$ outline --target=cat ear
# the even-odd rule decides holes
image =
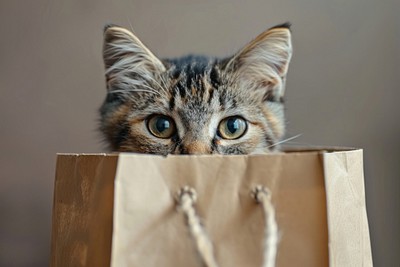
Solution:
[[[103,56],[106,72],[107,87],[110,88],[116,87],[131,86],[140,83],[151,81],[159,74],[165,71],[165,67],[159,59],[130,31],[121,27],[111,25],[105,27],[104,33]]]
[[[292,55],[292,51],[290,23],[280,25],[276,26],[262,33],[235,55],[227,64],[225,68],[232,73],[235,78],[235,82],[239,82],[240,86],[249,90],[259,90],[263,95],[263,100],[274,101],[281,101],[284,94],[285,84],[285,78],[288,70],[288,66]]]

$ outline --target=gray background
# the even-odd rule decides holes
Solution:
[[[400,262],[399,254],[400,132],[399,113],[400,85],[400,20],[398,16],[400,2],[395,0],[365,1],[336,0],[206,1],[142,1],[126,0],[110,1],[46,0],[24,1],[0,0],[0,117],[1,121],[0,134],[0,266],[46,266],[48,262],[53,184],[56,152],[94,152],[105,151],[97,130],[97,110],[105,95],[101,49],[103,24],[110,22],[133,28],[139,37],[158,55],[163,57],[176,56],[192,52],[221,56],[232,54],[252,38],[270,26],[290,20],[293,24],[294,56],[289,70],[287,95],[288,137],[302,133],[292,144],[335,145],[360,147],[365,149],[366,191],[374,260],[376,266],[394,266]]]

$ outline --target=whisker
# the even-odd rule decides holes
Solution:
[[[128,15],[125,15],[127,20],[130,27],[131,32],[134,33],[135,33],[133,29],[133,28],[130,18],[129,19]]]
[[[297,138],[301,136],[303,134],[299,134],[288,138],[275,143],[266,147],[267,148],[273,147],[277,145],[282,144]]]

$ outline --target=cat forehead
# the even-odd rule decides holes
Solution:
[[[190,97],[192,101],[191,102],[195,101],[199,99],[203,101],[211,100],[212,97],[215,92],[213,91],[218,91],[225,90],[220,86],[224,83],[221,78],[221,73],[218,60],[210,57],[189,55],[190,56],[167,60],[168,71],[167,69],[168,76],[171,80],[171,88],[174,93],[178,93],[182,97]]]
[[[218,60],[214,58],[203,56],[188,55],[183,57],[172,59],[168,59],[164,60],[164,64],[168,67],[168,71],[172,78],[178,78],[183,75],[191,79],[195,79],[201,76],[208,75],[212,73],[219,72],[219,67]]]
[[[190,67],[195,67],[192,69],[196,70],[201,71],[205,69],[216,62],[215,58],[199,55],[187,55],[182,57],[169,59],[165,59],[164,61],[176,67],[177,68],[184,69]]]
[[[242,90],[230,82],[228,77],[223,70],[223,66],[224,60],[209,57],[189,55],[184,57],[168,60],[167,64],[168,75],[171,80],[169,89],[171,93],[170,97],[169,108],[181,110],[190,114],[204,114],[218,112],[227,113],[238,112],[242,109],[249,109],[249,103],[254,104],[254,97],[246,90]]]

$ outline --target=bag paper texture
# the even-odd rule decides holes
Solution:
[[[364,183],[362,152],[361,150],[344,152],[328,153],[323,154],[324,172],[327,196],[328,212],[329,245],[330,259],[331,266],[372,266],[372,259],[366,209]]]
[[[110,266],[113,217],[114,179],[118,157],[114,156],[98,155],[89,155],[76,154],[72,155],[58,155],[57,161],[54,194],[52,229],[51,254],[50,266]]]
[[[276,266],[372,266],[372,261],[365,204],[362,157],[362,150],[332,152],[314,151],[302,151],[264,155],[240,156],[157,156],[122,153],[117,155],[58,155],[54,199],[51,266],[203,266],[183,213],[178,209],[175,199],[176,194],[183,186],[190,186],[197,191],[197,201],[194,207],[213,246],[215,258],[219,266],[262,266],[265,223],[262,207],[251,197],[251,190],[257,185],[263,185],[272,192],[272,202],[275,208],[279,234],[279,239]]]

